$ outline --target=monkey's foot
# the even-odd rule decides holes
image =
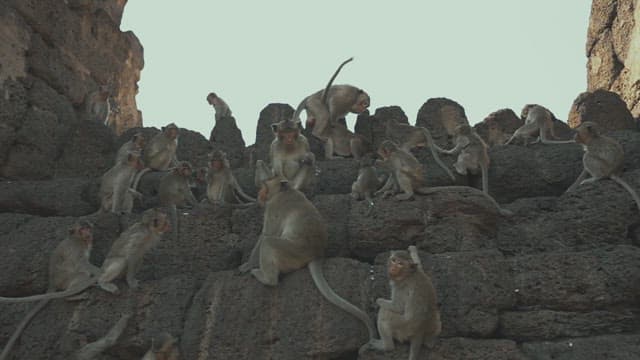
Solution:
[[[258,269],[254,269],[252,270],[251,271],[252,275],[260,282],[265,285],[270,286],[277,286],[277,276],[275,280],[273,279],[268,279],[264,272],[262,270]]]
[[[371,339],[370,341],[360,347],[358,353],[359,355],[363,355],[365,352],[373,350],[384,350],[383,344],[381,339]]]
[[[118,292],[119,290],[119,289],[115,284],[109,283],[99,283],[98,285],[104,290],[110,293],[114,294]]]
[[[580,185],[584,185],[587,184],[592,183],[598,180],[597,178],[593,177],[586,179],[580,182]]]
[[[400,194],[395,196],[395,199],[399,201],[403,201],[410,200],[413,196],[413,194],[409,193],[403,193],[405,194]]]

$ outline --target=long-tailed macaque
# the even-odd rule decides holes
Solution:
[[[215,121],[217,122],[220,118],[227,117],[231,117],[232,113],[230,108],[224,100],[215,94],[216,93],[210,92],[206,99],[209,104],[214,107],[215,113]]]
[[[151,348],[146,353],[141,360],[177,360],[180,358],[180,354],[177,343],[177,339],[171,335],[167,333],[162,333],[157,340],[153,339]]]
[[[373,210],[374,206],[373,198],[375,193],[384,185],[384,176],[379,177],[374,165],[375,161],[373,157],[365,156],[360,160],[360,164],[358,175],[356,180],[352,185],[351,190],[352,188],[351,196],[353,199],[358,201],[362,200],[366,200],[369,205],[369,208],[364,216],[369,216]]]
[[[429,275],[424,272],[415,246],[411,246],[408,250],[391,251],[387,266],[391,289],[391,300],[379,298],[376,302],[380,308],[378,313],[377,324],[381,339],[375,339],[361,347],[360,352],[370,349],[386,351],[394,350],[394,339],[403,342],[410,341],[410,347],[409,360],[418,360],[421,348],[424,343],[430,344],[441,332],[441,324],[436,292]]]
[[[454,138],[455,147],[449,150],[442,150],[444,154],[458,155],[457,161],[454,165],[455,170],[461,175],[467,175],[468,173],[475,175],[480,171],[482,178],[482,189],[485,194],[489,195],[488,174],[488,169],[490,162],[490,158],[488,152],[488,147],[481,137],[475,131],[472,127],[466,124],[456,126]]]
[[[124,314],[108,332],[105,336],[93,342],[86,344],[74,354],[75,360],[95,360],[97,356],[109,348],[115,345],[118,339],[124,331],[131,316],[131,314]]]
[[[522,126],[515,131],[511,137],[505,144],[506,145],[510,144],[515,138],[523,138],[524,146],[527,146],[528,138],[532,136],[538,136],[536,140],[532,143],[542,142],[544,144],[562,144],[573,143],[573,140],[550,140],[547,133],[550,133],[552,138],[556,138],[553,125],[555,118],[549,110],[539,105],[533,104],[528,104],[522,109],[521,116],[525,122]]]
[[[161,132],[155,135],[145,146],[143,153],[143,160],[146,168],[140,171],[136,177],[133,188],[137,190],[140,179],[143,175],[151,170],[160,171],[164,171],[168,170],[170,166],[175,166],[177,163],[176,153],[178,141],[179,128],[173,123],[171,123],[166,126],[161,128]]]
[[[122,144],[117,153],[115,164],[121,163],[126,161],[128,154],[133,152],[141,154],[144,148],[145,144],[145,140],[144,135],[140,132],[138,132],[133,135],[131,139],[123,144]]]
[[[312,134],[325,142],[330,135],[331,126],[336,124],[338,119],[345,117],[350,112],[359,114],[365,111],[370,105],[370,96],[364,91],[356,87],[349,85],[332,85],[335,78],[345,64],[353,60],[353,57],[342,63],[338,68],[328,83],[324,90],[321,90],[303,99],[297,108],[292,118],[293,121],[300,122],[300,114],[305,109],[307,113],[307,118],[306,125],[313,127]]]
[[[31,301],[40,300],[38,304],[24,317],[0,354],[0,360],[5,360],[16,341],[34,316],[45,307],[50,299],[46,295],[58,294],[57,290],[68,290],[90,283],[95,283],[96,277],[100,275],[100,269],[89,262],[89,258],[93,243],[93,225],[86,221],[79,221],[70,227],[66,238],[57,245],[49,259],[49,281],[47,293],[42,295],[36,295],[40,298]],[[0,302],[17,302],[30,301],[26,298],[0,298]]]
[[[271,124],[275,137],[270,147],[270,159],[272,168],[275,174],[282,176],[288,180],[293,188],[299,190],[306,189],[315,175],[315,155],[311,152],[307,138],[300,133],[300,123],[289,120],[284,120],[277,123]]]
[[[636,191],[626,182],[619,175],[623,172],[624,150],[621,144],[612,138],[600,134],[598,127],[595,123],[587,121],[581,124],[577,129],[577,133],[574,138],[576,142],[582,145],[584,149],[583,162],[583,170],[574,183],[568,188],[568,192],[574,190],[577,186],[598,181],[605,178],[610,178],[619,184],[630,193],[640,211],[640,199]],[[590,174],[591,178],[587,178]]]
[[[158,187],[159,199],[161,205],[170,208],[171,224],[173,228],[174,240],[178,242],[178,237],[179,231],[178,226],[177,207],[181,208],[187,206],[193,206],[197,205],[197,201],[191,191],[190,182],[193,172],[191,164],[187,161],[180,161],[175,168],[174,168],[165,176],[161,180]]]
[[[243,191],[233,174],[231,169],[225,152],[217,150],[209,154],[209,167],[206,173],[206,178],[207,188],[206,193],[208,201],[213,204],[219,204],[242,205],[246,202],[255,203],[256,199],[249,196]]]
[[[424,193],[427,188],[425,184],[423,165],[408,151],[402,149],[394,142],[390,140],[385,140],[379,145],[378,154],[383,158],[382,162],[391,172],[391,174],[382,188],[377,191],[376,195],[381,193],[385,196],[389,196],[394,194],[400,189],[404,194],[399,194],[394,197],[401,201],[411,199],[415,193]]]
[[[325,159],[333,159],[337,158],[335,155],[342,157],[352,157],[358,160],[365,154],[369,146],[368,141],[360,135],[354,133],[347,128],[346,125],[340,123],[330,124],[331,128],[326,130],[328,134],[327,139],[324,145],[325,155]]]
[[[335,293],[328,284],[323,274],[322,268],[323,258],[328,240],[327,226],[321,215],[312,203],[299,191],[291,187],[286,179],[282,176],[266,174],[262,176],[269,179],[263,183],[258,196],[258,200],[265,208],[262,232],[247,262],[240,267],[241,272],[250,271],[259,282],[269,286],[277,286],[279,279],[279,274],[291,272],[304,267],[308,265],[313,280],[320,292],[327,300],[361,320],[367,327],[371,339],[375,336],[375,328],[367,314]],[[256,263],[260,264],[258,268],[254,268]]]
[[[133,184],[136,173],[141,170],[144,166],[138,152],[131,152],[126,155],[125,160],[117,163],[102,176],[99,192],[99,197],[101,201],[101,206],[100,210],[104,212],[110,212],[118,214],[130,214],[132,210],[133,206],[134,197],[140,198],[143,196],[133,188]]]
[[[432,155],[437,164],[442,168],[453,181],[457,180],[453,174],[441,160],[437,153],[444,151],[434,142],[430,133],[427,128],[400,123],[396,120],[392,118],[385,123],[385,132],[387,139],[396,142],[400,148],[408,152],[414,148],[419,147],[429,147]]]

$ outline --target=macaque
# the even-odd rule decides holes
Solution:
[[[164,127],[162,127],[162,131],[153,137],[145,146],[143,153],[143,160],[146,167],[137,174],[133,188],[137,189],[140,180],[145,173],[152,170],[159,171],[164,171],[168,170],[170,166],[175,166],[177,163],[176,153],[178,142],[179,129],[175,124],[171,123]]]
[[[325,155],[326,160],[338,158],[335,155],[343,157],[352,157],[358,161],[365,153],[369,145],[365,138],[360,135],[355,134],[346,127],[346,125],[340,123],[330,124],[326,130],[327,139],[324,145]]]
[[[370,96],[364,91],[356,87],[349,85],[332,85],[334,80],[344,65],[353,60],[353,57],[342,63],[338,68],[328,83],[325,89],[317,92],[305,98],[298,106],[292,118],[293,121],[299,122],[301,112],[306,109],[307,115],[306,127],[313,127],[312,135],[324,141],[326,141],[331,135],[331,126],[337,124],[337,120],[344,117],[350,112],[359,114],[365,111],[370,105]]]
[[[162,333],[157,341],[154,339],[151,347],[143,357],[141,360],[177,360],[180,358],[180,354],[177,343],[177,339],[171,335],[167,333]]]
[[[132,212],[134,197],[142,198],[142,195],[133,188],[133,184],[136,173],[144,167],[138,152],[131,152],[126,155],[125,160],[117,163],[102,176],[99,192],[99,197],[101,201],[101,206],[100,210],[104,212],[111,212],[117,214],[129,214]]]
[[[455,140],[454,138],[455,147],[449,150],[442,150],[444,154],[458,155],[457,161],[454,165],[455,170],[461,175],[467,175],[468,173],[475,175],[480,171],[482,178],[482,190],[485,194],[489,195],[488,178],[488,169],[490,161],[487,145],[471,126],[464,124],[456,127],[455,132]]]
[[[411,199],[416,191],[418,193],[423,193],[428,189],[425,185],[424,172],[423,167],[413,155],[407,151],[400,148],[397,144],[390,140],[385,140],[379,145],[378,154],[383,158],[382,162],[391,170],[391,174],[382,188],[376,192],[376,195],[381,193],[385,196],[390,196],[400,190],[404,193],[395,196],[396,199],[402,201]]]
[[[186,161],[180,161],[175,168],[171,169],[169,173],[161,179],[158,189],[160,205],[170,208],[171,224],[173,228],[174,240],[178,241],[178,220],[176,208],[182,208],[186,206],[193,206],[197,205],[197,201],[191,191],[190,182],[192,175],[192,167],[190,163]]]
[[[86,221],[79,221],[70,227],[66,238],[57,245],[49,259],[49,281],[47,293],[23,298],[0,298],[0,302],[13,302],[40,301],[37,305],[24,317],[0,354],[0,360],[7,359],[9,352],[23,331],[35,315],[47,305],[48,301],[57,297],[62,297],[76,294],[95,282],[96,277],[100,275],[100,269],[89,262],[89,258],[93,243],[93,225]],[[71,293],[65,295],[65,290],[71,290]],[[80,291],[73,291],[84,286]],[[60,290],[63,292],[54,292]]]
[[[225,152],[221,151],[213,151],[209,156],[209,168],[206,174],[207,192],[206,192],[208,201],[213,204],[226,204],[237,205],[246,204],[245,201],[255,203],[256,199],[253,198],[244,193],[234,176],[231,169]]]
[[[136,222],[126,230],[116,239],[106,257],[101,268],[102,272],[98,279],[98,285],[103,289],[114,294],[120,289],[111,282],[125,275],[126,281],[129,287],[133,289],[138,287],[139,281],[135,279],[135,275],[138,271],[142,263],[143,257],[147,251],[154,247],[161,238],[164,233],[170,231],[171,227],[165,213],[157,209],[153,208],[145,211],[140,222]]]
[[[385,351],[394,350],[394,339],[403,342],[410,341],[410,347],[409,360],[418,360],[423,343],[429,344],[441,333],[441,323],[436,292],[429,275],[424,272],[415,246],[410,246],[409,251],[401,250],[391,252],[387,266],[391,289],[391,300],[379,298],[376,302],[380,308],[378,313],[377,326],[381,339],[375,339],[361,347],[360,353],[370,349]]]
[[[367,314],[335,293],[328,284],[323,274],[322,263],[328,240],[327,227],[325,221],[312,203],[299,191],[291,187],[284,177],[276,175],[264,181],[258,195],[258,200],[265,208],[262,232],[247,262],[240,267],[240,271],[245,272],[251,270],[251,274],[261,283],[268,286],[277,286],[280,273],[288,273],[304,267],[308,265],[313,281],[321,293],[328,301],[355,316],[367,326],[370,338],[375,337],[375,329],[371,320]],[[259,268],[254,268],[257,263]]]
[[[95,360],[98,355],[116,344],[118,339],[124,331],[131,316],[131,314],[124,314],[119,320],[109,331],[105,336],[93,342],[87,344],[75,353],[74,360]]]
[[[575,142],[582,145],[585,152],[583,156],[583,165],[584,169],[574,183],[568,188],[567,192],[574,190],[577,186],[595,182],[606,178],[610,178],[627,190],[636,203],[640,211],[640,199],[636,191],[626,182],[619,175],[623,172],[624,152],[622,145],[612,138],[600,134],[597,124],[589,121],[584,121],[577,129],[577,133],[574,138]],[[590,174],[591,178],[587,178]]]
[[[427,128],[400,123],[394,119],[389,119],[385,124],[385,132],[387,139],[391,140],[399,144],[399,147],[407,152],[417,147],[429,147],[432,155],[437,164],[444,170],[453,181],[457,180],[453,174],[441,160],[437,153],[443,151],[433,140],[431,135]]]
[[[232,113],[228,105],[222,98],[218,97],[215,93],[212,92],[208,94],[206,99],[209,104],[214,107],[215,113],[215,120],[217,123],[219,119],[225,117],[231,117]]]
[[[271,124],[275,137],[270,147],[270,159],[272,168],[276,175],[282,176],[288,180],[293,188],[299,190],[307,188],[315,175],[315,155],[311,152],[307,138],[300,133],[300,128],[299,123],[288,120],[284,120],[277,123]]]
[[[525,123],[513,133],[512,137],[504,144],[507,145],[517,138],[523,138],[524,146],[527,146],[528,138],[532,136],[538,136],[536,140],[532,143],[542,142],[544,144],[562,144],[573,143],[573,140],[549,140],[547,133],[549,132],[552,138],[556,138],[553,125],[555,118],[549,110],[539,105],[529,104],[524,107],[521,113],[521,117],[524,119]]]
[[[352,185],[351,190],[352,188],[351,196],[353,199],[358,201],[362,200],[366,200],[369,205],[369,208],[364,216],[369,216],[373,210],[374,206],[373,198],[376,191],[380,189],[384,183],[384,177],[378,177],[374,163],[374,159],[371,157],[365,157],[360,160],[360,167],[356,181]]]
[[[116,156],[115,164],[121,163],[126,161],[128,154],[133,152],[141,154],[144,148],[145,144],[145,140],[144,135],[140,132],[138,132],[133,135],[131,139],[123,144],[119,149]]]

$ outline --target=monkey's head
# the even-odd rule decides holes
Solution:
[[[370,105],[370,98],[368,94],[363,90],[359,88],[357,95],[356,100],[353,106],[351,107],[350,112],[354,113],[359,114],[363,113]]]
[[[217,95],[214,93],[212,92],[208,94],[206,99],[207,101],[210,105],[214,105],[215,100],[217,99]]]
[[[144,164],[140,152],[135,151],[137,152],[129,152],[127,156],[127,165],[137,170],[141,170],[144,168]]]
[[[153,208],[147,210],[143,213],[141,222],[149,228],[152,232],[160,234],[167,232],[171,230],[171,226],[167,214],[163,211],[157,208]]]
[[[382,158],[386,160],[392,153],[398,150],[398,145],[392,141],[390,140],[384,140],[380,145],[377,152]]]
[[[135,145],[137,149],[143,149],[145,144],[145,140],[144,136],[141,132],[137,132],[132,136],[132,140],[131,140]]]
[[[472,130],[471,126],[467,124],[461,124],[455,127],[455,134],[458,135],[470,135]]]
[[[174,123],[171,123],[166,126],[162,127],[162,131],[168,139],[174,140],[178,137],[179,129]]]
[[[187,161],[180,161],[177,166],[173,169],[173,172],[178,175],[185,178],[188,178],[192,176],[193,170],[192,165]]]
[[[217,171],[219,171],[226,167],[229,167],[228,162],[227,156],[225,152],[220,150],[217,150],[212,152],[208,155],[209,163],[209,167]]]
[[[290,185],[287,179],[281,176],[273,176],[263,182],[258,193],[258,201],[261,206],[265,206],[267,202],[271,199],[276,195],[281,192],[287,191],[291,189]]]
[[[394,281],[401,281],[416,272],[417,266],[412,260],[408,251],[404,250],[397,250],[395,251],[391,251],[388,261],[388,274],[390,279]]]
[[[521,111],[520,117],[523,121],[526,120],[526,119],[531,108],[532,108],[540,105],[534,104],[525,104]]]
[[[599,137],[599,130],[597,124],[589,121],[586,121],[576,128],[577,132],[574,137],[575,142],[580,144],[587,145],[595,138]]]
[[[68,230],[69,236],[73,237],[81,241],[89,248],[91,248],[93,240],[93,224],[88,221],[84,220],[80,220],[71,226]]]
[[[271,125],[272,130],[277,137],[285,146],[285,148],[290,148],[296,145],[301,130],[300,126],[300,122],[295,121],[291,120],[284,120],[277,123]]]
[[[363,155],[359,161],[359,167],[362,168],[370,167],[375,165],[375,159],[373,155],[368,153],[368,154]]]
[[[206,177],[208,169],[205,167],[199,167],[194,173],[194,178],[196,183],[202,184],[206,184]]]

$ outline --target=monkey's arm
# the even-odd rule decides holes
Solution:
[[[396,302],[395,304],[392,298],[392,300],[388,300],[380,298],[379,297],[376,301],[380,308],[389,311],[399,314],[403,314],[403,309]]]
[[[242,189],[235,178],[232,175],[231,180],[231,184],[232,186],[240,197],[244,198],[244,200],[252,202],[256,202],[256,199],[246,194]]]
[[[445,154],[451,155],[459,153],[462,149],[470,144],[470,140],[465,136],[460,136],[456,138],[456,143],[455,147],[449,150],[442,150],[441,152]]]
[[[420,271],[424,272],[420,257],[419,256],[418,251],[416,246],[412,245],[408,247],[408,249],[410,256],[412,260],[416,265],[419,270]]]

